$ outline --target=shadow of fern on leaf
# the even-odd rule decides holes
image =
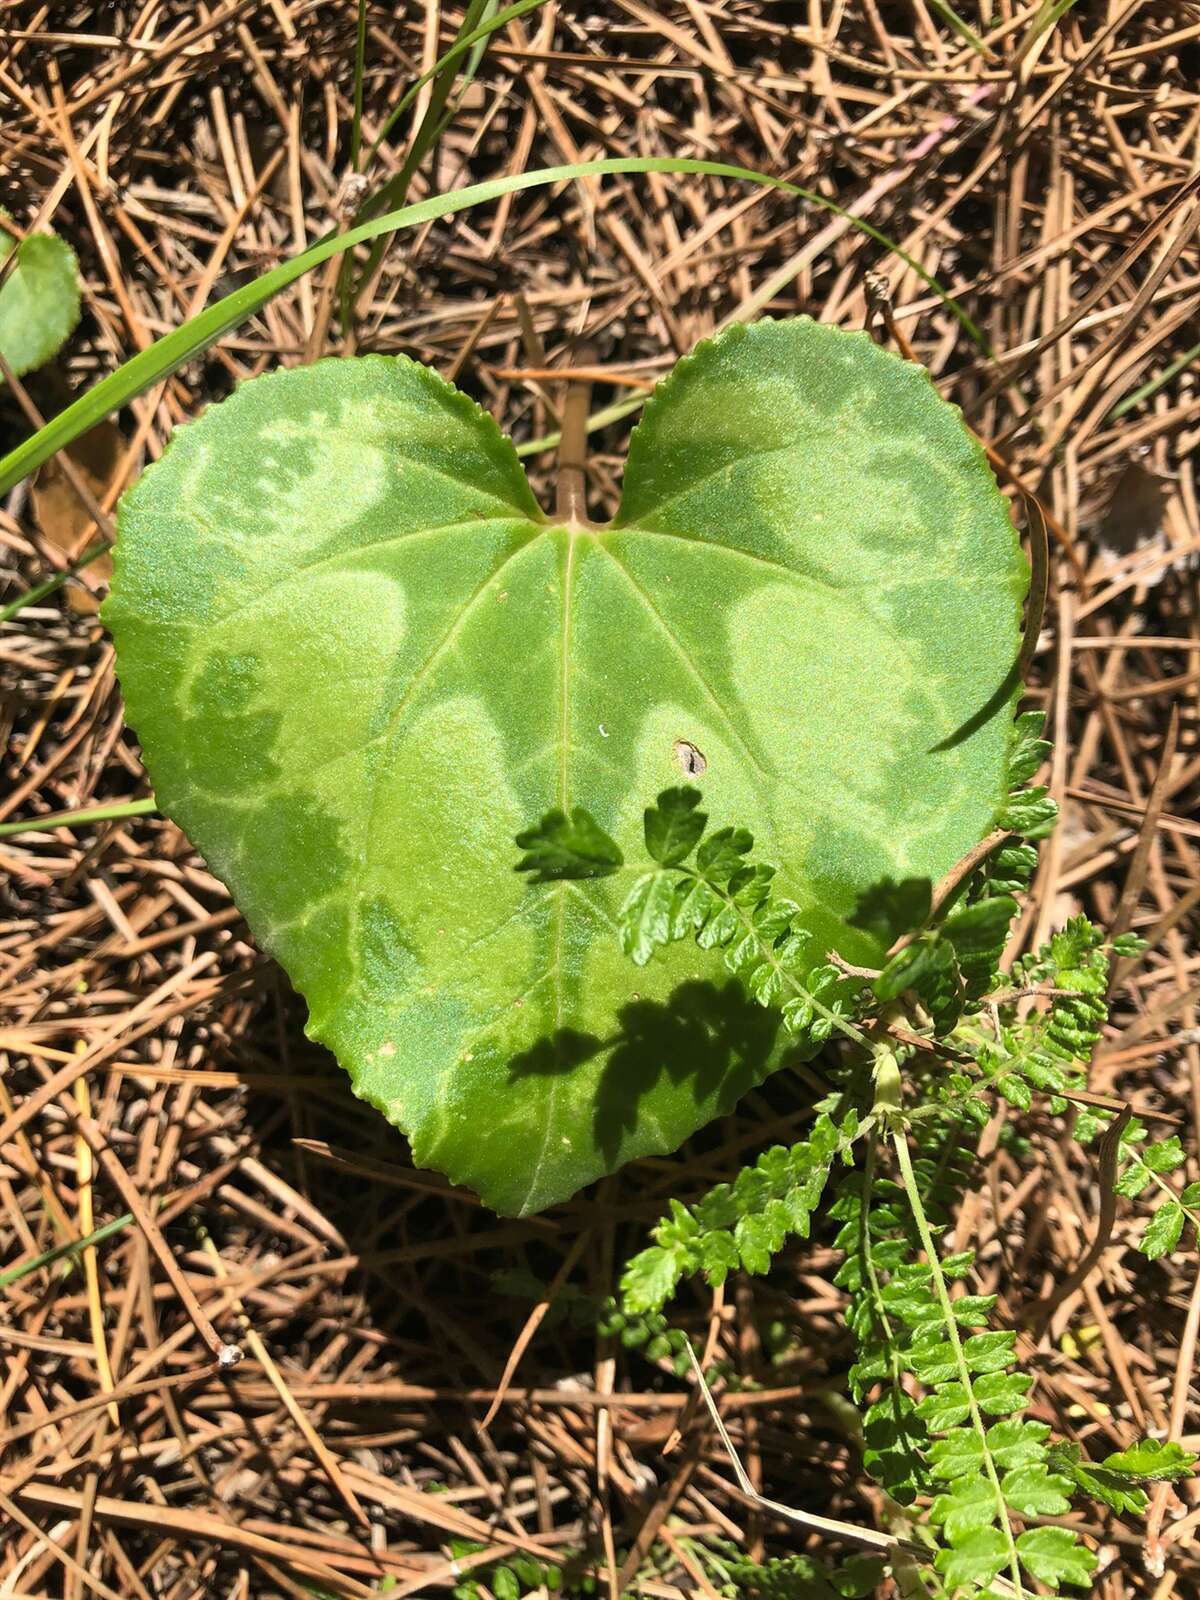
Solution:
[[[616,1161],[624,1141],[638,1126],[640,1101],[666,1080],[699,1103],[716,1096],[718,1116],[728,1113],[739,1099],[781,1062],[773,1058],[781,1024],[778,1013],[768,1011],[749,998],[736,979],[722,984],[692,980],[675,987],[666,1003],[637,999],[623,1006],[617,1014],[618,1031],[607,1040],[566,1027],[555,1031],[509,1062],[509,1078],[567,1076],[600,1056],[606,1057],[598,1075],[593,1110],[593,1139],[609,1161]]]
[[[853,913],[847,919],[852,926],[870,934],[886,951],[897,938],[921,928],[930,916],[932,887],[928,877],[907,877],[900,881],[886,876],[859,894]]]

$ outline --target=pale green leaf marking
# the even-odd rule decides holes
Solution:
[[[634,432],[621,515],[608,528],[558,527],[537,508],[511,444],[488,416],[426,369],[404,359],[335,360],[254,380],[184,430],[121,503],[113,595],[106,607],[129,709],[160,803],[188,831],[310,1004],[310,1033],[334,1049],[361,1093],[409,1133],[417,1162],[439,1168],[504,1212],[533,1212],[637,1155],[670,1151],[783,1061],[779,1019],[747,999],[714,952],[680,942],[636,972],[620,949],[614,923],[643,856],[643,807],[680,778],[680,741],[704,754],[704,804],[715,823],[745,823],[824,949],[878,966],[885,933],[846,926],[860,898],[883,880],[936,879],[987,831],[1002,801],[1025,570],[1005,504],[975,443],[923,373],[869,342],[804,320],[733,329],[678,366]],[[605,876],[532,885],[516,870],[515,836],[548,813],[584,807],[628,864]]]

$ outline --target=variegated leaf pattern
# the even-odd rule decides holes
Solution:
[[[121,502],[114,592],[106,606],[128,708],[161,804],[189,834],[309,1003],[311,1035],[335,1051],[360,1093],[410,1135],[415,1159],[471,1187],[500,1212],[535,1212],[636,1155],[669,1151],[782,1063],[786,1043],[774,1017],[746,999],[715,953],[680,944],[635,974],[620,952],[613,921],[641,858],[642,808],[663,787],[683,780],[680,751],[702,753],[706,810],[749,827],[824,949],[878,962],[880,935],[851,925],[857,904],[885,881],[939,876],[987,830],[1003,798],[1025,567],[1007,509],[980,449],[922,371],[855,335],[800,319],[734,327],[677,365],[634,430],[620,515],[609,526],[561,526],[539,509],[512,446],[489,416],[423,366],[399,357],[331,360],[254,379],[185,429]],[[549,809],[585,805],[631,865],[593,880],[531,883],[517,873],[514,837]]]

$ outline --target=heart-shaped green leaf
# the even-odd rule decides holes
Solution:
[[[734,328],[677,366],[633,436],[621,513],[610,527],[561,527],[540,513],[511,445],[488,416],[425,368],[401,358],[333,360],[256,379],[185,429],[122,502],[114,593],[106,606],[129,708],[159,797],[229,885],[257,936],[281,961],[310,1005],[310,1033],[334,1049],[361,1093],[410,1134],[416,1159],[470,1185],[501,1212],[535,1211],[636,1155],[670,1150],[781,1063],[777,1019],[746,998],[712,953],[681,942],[636,973],[620,952],[613,920],[643,857],[644,804],[703,764],[704,807],[716,823],[745,824],[825,948],[880,965],[885,929],[848,925],[860,902],[888,905],[880,885],[939,876],[989,828],[1004,795],[1025,561],[982,452],[922,371],[855,335],[800,320]],[[581,882],[516,872],[518,832],[544,853],[567,848],[583,805],[609,843],[575,840],[604,870]]]
[[[31,233],[18,243],[4,228],[4,214],[0,212],[0,263],[4,262],[16,246],[16,260],[0,288],[0,351],[17,377],[44,364],[55,355],[79,321],[80,299],[75,253],[57,236],[46,233]]]

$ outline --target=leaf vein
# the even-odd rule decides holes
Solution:
[[[770,781],[775,777],[763,764],[750,744],[720,702],[698,663],[671,628],[651,598],[618,555],[605,544],[599,545],[622,573],[644,607],[685,665],[722,721],[727,731],[754,769],[763,778]]]

